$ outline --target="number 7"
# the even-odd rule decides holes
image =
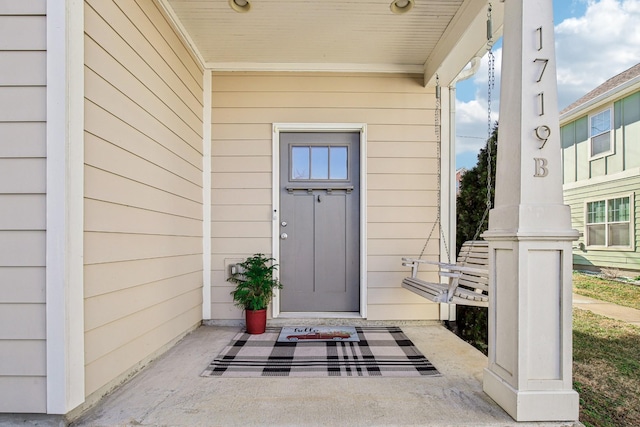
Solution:
[[[534,63],[541,62],[543,63],[542,69],[539,77],[537,81],[538,83],[541,82],[542,79],[547,67],[549,60],[547,59],[541,59],[539,58],[534,60]]]

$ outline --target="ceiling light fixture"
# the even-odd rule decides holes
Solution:
[[[251,5],[248,0],[229,0],[229,4],[231,8],[235,11],[239,13],[245,13],[250,11]]]
[[[408,12],[413,8],[414,4],[414,0],[395,0],[390,4],[390,8],[393,13],[398,14],[403,14]]]

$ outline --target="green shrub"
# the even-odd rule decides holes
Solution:
[[[492,205],[495,192],[495,180],[498,132],[497,123],[491,135],[484,148],[480,150],[476,166],[466,172],[461,180],[460,192],[457,198],[457,222],[456,253],[459,253],[461,247],[464,242],[473,239],[480,226],[480,234],[488,229],[488,215],[480,225],[487,206],[487,189],[489,174],[488,161],[490,144],[492,154],[491,161],[491,186],[490,195]],[[456,309],[456,326],[460,337],[487,355],[488,343],[488,308],[458,305]]]
[[[456,308],[458,334],[461,338],[475,347],[486,355],[488,352],[488,309],[484,307],[467,306],[459,305]]]

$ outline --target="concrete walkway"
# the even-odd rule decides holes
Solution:
[[[573,296],[573,306],[577,308],[584,309],[603,316],[622,321],[640,327],[640,310],[622,306],[579,295],[574,293]]]

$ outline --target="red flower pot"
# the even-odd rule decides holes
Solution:
[[[245,310],[246,322],[246,327],[247,333],[252,334],[260,334],[265,333],[267,316],[266,309],[260,310]]]

